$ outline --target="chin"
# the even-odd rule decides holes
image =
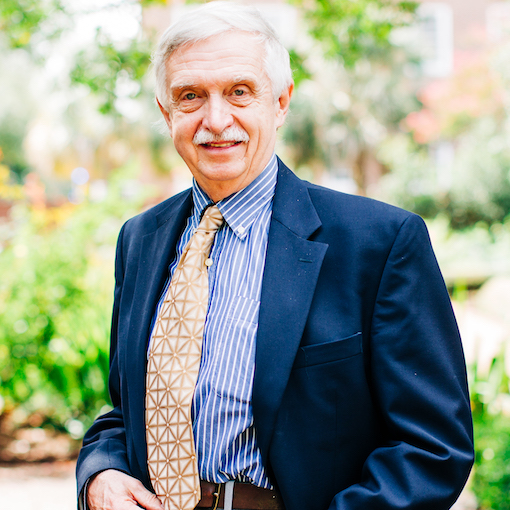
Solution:
[[[205,178],[211,181],[225,182],[226,181],[233,181],[242,178],[243,174],[245,174],[246,169],[245,165],[239,164],[219,164],[215,165],[209,165],[205,168],[199,169],[199,173]]]

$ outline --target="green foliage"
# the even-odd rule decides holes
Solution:
[[[284,134],[286,142],[292,150],[292,157],[294,164],[298,167],[313,165],[314,161],[320,161],[324,160],[328,157],[324,152],[324,147],[320,135],[319,127],[316,121],[316,111],[311,103],[298,92],[293,99],[292,106],[287,123],[284,128]]]
[[[85,202],[77,206],[69,204],[50,209],[30,207],[20,204],[13,209],[11,223],[1,231],[3,250],[0,254],[0,393],[6,410],[22,407],[28,415],[36,411],[44,414],[49,422],[61,428],[79,419],[86,427],[107,402],[108,344],[112,299],[114,245],[122,221],[139,209],[140,201],[127,200],[123,195],[120,180],[111,181],[108,199],[99,203]]]
[[[167,5],[167,0],[141,0],[141,2],[140,2],[144,7],[154,5]]]
[[[493,118],[486,117],[473,124],[449,146],[456,156],[448,164],[442,164],[433,156],[439,146],[433,143],[429,146],[419,144],[404,135],[386,139],[380,148],[378,157],[392,172],[383,178],[379,191],[380,197],[428,218],[434,218],[439,214],[447,216],[451,227],[457,230],[469,228],[481,222],[489,226],[504,222],[510,218],[510,149],[507,142],[510,132],[508,122],[502,125]]]
[[[503,43],[457,69],[450,77],[430,83],[420,92],[421,110],[410,113],[401,125],[412,133],[412,139],[403,135],[385,141],[380,148],[379,157],[391,172],[382,182],[381,197],[430,218],[442,213],[447,216],[452,228],[458,230],[469,228],[481,222],[489,226],[510,220],[510,118],[508,59],[510,55],[510,44]]]
[[[449,285],[454,284],[458,286],[459,280],[470,286],[475,288],[485,282],[489,275],[510,274],[510,219],[502,224],[495,224],[489,227],[483,223],[479,223],[469,228],[458,230],[452,230],[449,223],[449,219],[444,213],[431,220],[427,220],[427,225],[442,272]]]
[[[54,22],[55,14],[63,12],[59,0],[0,0],[0,74],[2,78],[0,94],[0,161],[9,167],[14,177],[19,183],[30,169],[23,148],[23,140],[28,122],[34,118],[33,106],[30,101],[29,84],[35,76],[35,69],[43,60],[34,48],[41,39],[38,35],[44,31],[44,38],[48,39],[60,33],[59,23]],[[25,72],[30,67],[30,76]]]
[[[292,122],[287,123],[284,133],[294,159],[294,165],[312,167],[319,173],[325,170],[343,175],[346,168],[352,169],[352,176],[361,192],[366,192],[371,163],[382,140],[390,133],[399,129],[399,123],[418,106],[415,96],[415,85],[409,78],[409,70],[416,67],[415,59],[403,48],[396,45],[391,36],[394,29],[413,22],[417,3],[380,0],[292,0],[304,14],[309,32],[317,44],[309,50],[309,58],[296,59],[295,73],[304,84],[297,91],[293,101]],[[305,72],[310,79],[301,79]]]
[[[360,60],[382,55],[391,48],[390,35],[394,28],[409,23],[418,5],[418,2],[382,0],[294,0],[291,2],[304,10],[309,27],[310,34],[322,45],[326,55],[337,59],[341,59],[346,67],[351,68]]]
[[[510,130],[501,126],[495,119],[487,118],[480,121],[461,137],[457,145],[457,153],[453,176],[453,185],[447,195],[446,210],[450,217],[452,228],[463,228],[481,221],[491,224],[503,222],[510,214],[510,149],[507,142]]]
[[[311,72],[307,68],[305,62],[305,57],[294,49],[290,48],[289,51],[291,67],[293,75],[294,82],[296,87],[299,87],[300,83],[303,81],[311,78]]]
[[[410,210],[426,218],[435,218],[441,209],[436,192],[435,172],[431,171],[431,162],[427,148],[414,142],[411,138],[402,133],[385,140],[381,145],[378,152],[378,158],[391,172],[382,179],[379,191],[380,197],[405,209]]]
[[[508,380],[504,366],[504,355],[495,359],[488,375],[484,374],[480,377],[476,372],[475,366],[472,373],[471,387],[475,433],[475,467],[472,487],[476,495],[480,510],[510,510],[510,400]]]
[[[1,163],[7,165],[10,169],[13,175],[19,180],[28,172],[28,166],[23,149],[24,120],[16,117],[9,112],[6,116],[0,115],[0,159]]]
[[[118,114],[115,103],[119,93],[119,87],[128,88],[127,96],[133,99],[139,97],[143,90],[143,81],[150,63],[150,55],[151,43],[147,40],[131,40],[127,47],[120,49],[102,32],[98,30],[94,45],[82,51],[77,55],[75,66],[70,75],[72,83],[85,85],[98,97],[100,102],[99,111],[104,114]]]
[[[510,510],[510,417],[498,415],[489,420],[481,420],[477,422],[475,427],[476,433],[475,441],[477,446],[476,457],[476,468],[473,483],[473,489],[477,497],[480,509],[485,510],[493,509],[502,510]]]
[[[64,11],[60,0],[0,0],[0,31],[7,40],[8,44],[11,48],[21,48],[29,46],[32,40],[33,34],[38,31],[45,21],[53,17],[55,13]]]

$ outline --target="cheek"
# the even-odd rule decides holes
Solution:
[[[256,136],[259,144],[265,145],[270,142],[271,138],[275,135],[276,131],[276,126],[273,118],[266,115],[265,117],[261,117],[261,122],[254,126],[252,131]]]
[[[189,150],[194,148],[192,140],[198,128],[198,123],[191,120],[193,119],[175,119],[172,125],[172,137],[175,144],[180,146]]]

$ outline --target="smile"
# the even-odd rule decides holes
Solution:
[[[232,141],[228,142],[211,142],[203,144],[201,144],[202,146],[216,148],[226,148],[231,147],[244,142],[241,141]]]

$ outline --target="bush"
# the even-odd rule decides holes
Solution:
[[[477,497],[480,509],[487,510],[491,509],[498,510],[510,510],[510,417],[499,414],[475,422],[476,466],[473,481],[473,489]]]
[[[109,333],[113,288],[113,265],[116,237],[123,221],[138,211],[141,204],[141,197],[129,200],[122,193],[122,180],[118,178],[111,182],[107,198],[99,203],[85,201],[79,205],[67,204],[52,208],[35,207],[19,204],[11,209],[11,220],[0,232],[3,250],[0,254],[0,399],[6,412],[17,409],[28,416],[35,412],[43,414],[46,422],[61,429],[65,428],[78,438],[94,417],[109,401],[107,386]]]
[[[509,378],[505,369],[505,354],[495,358],[488,374],[478,374],[476,366],[471,368],[471,391],[475,436],[475,463],[473,481],[473,490],[476,496],[480,510],[510,510],[510,409]]]

